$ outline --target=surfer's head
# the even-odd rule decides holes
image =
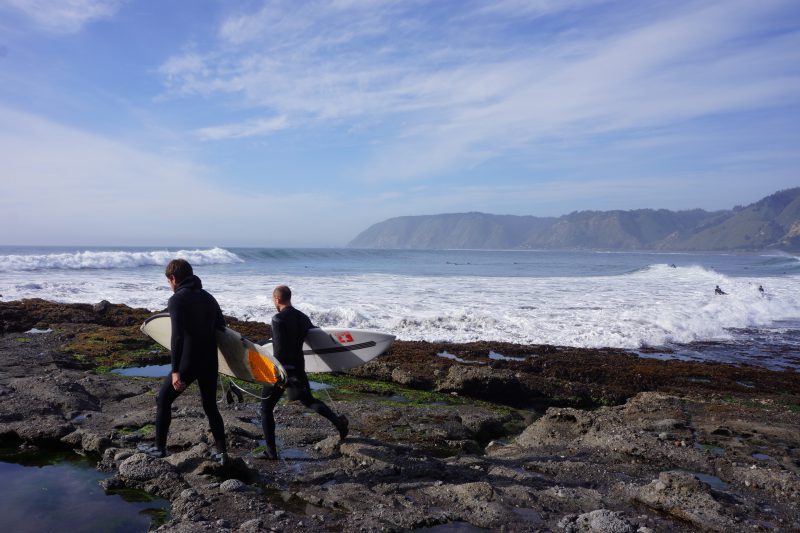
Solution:
[[[285,285],[280,285],[275,287],[273,291],[273,300],[276,307],[280,310],[282,306],[286,306],[291,305],[291,291],[289,287]]]
[[[165,274],[174,290],[182,281],[193,275],[193,270],[189,262],[183,259],[174,259],[169,262],[165,270]]]

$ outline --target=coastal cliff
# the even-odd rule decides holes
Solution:
[[[581,211],[558,217],[495,215],[476,212],[419,216],[408,216],[392,218],[369,227],[350,242],[349,247],[364,248],[454,249],[549,249],[704,251],[757,251],[775,249],[791,252],[800,251],[800,187],[777,192],[751,205],[721,211],[709,212],[700,209],[681,211],[644,209],[628,211]]]

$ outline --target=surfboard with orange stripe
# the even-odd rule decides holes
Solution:
[[[269,350],[254,343],[234,330],[226,327],[225,331],[220,331],[217,336],[219,372],[226,375],[250,382],[273,385],[285,383],[286,378],[285,371],[278,361],[274,358]],[[160,313],[146,319],[140,329],[158,343],[170,350],[171,330],[171,322],[168,313]]]

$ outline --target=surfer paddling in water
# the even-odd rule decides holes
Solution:
[[[350,422],[344,415],[338,416],[323,402],[313,397],[305,370],[305,363],[302,345],[308,332],[313,326],[308,316],[293,307],[291,301],[291,291],[288,286],[280,285],[273,290],[273,302],[278,312],[273,317],[271,322],[273,339],[273,353],[287,373],[287,382],[285,387],[288,391],[288,400],[293,401],[298,400],[305,406],[329,420],[337,429],[342,440],[347,437]],[[278,458],[275,440],[275,431],[274,408],[283,394],[284,386],[264,386],[261,403],[262,427],[266,441],[265,458],[274,460]]]
[[[188,386],[197,381],[200,391],[202,403],[215,443],[215,458],[224,465],[228,461],[223,421],[216,404],[216,391],[218,366],[216,332],[226,328],[221,310],[215,298],[204,290],[200,278],[194,275],[191,265],[183,259],[174,259],[166,266],[165,274],[174,293],[169,299],[168,307],[171,323],[171,373],[165,377],[157,397],[155,445],[143,450],[154,457],[166,457],[166,444],[171,418],[171,408],[174,401]]]

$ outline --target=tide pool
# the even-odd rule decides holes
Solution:
[[[169,503],[162,499],[152,497],[140,491],[128,491],[106,492],[98,483],[109,476],[96,470],[91,461],[84,457],[66,452],[46,452],[38,449],[22,452],[15,448],[0,448],[0,520],[0,530],[18,533],[38,533],[46,531],[68,531],[72,533],[95,533],[100,531],[112,533],[142,533],[164,522],[169,510]]]

